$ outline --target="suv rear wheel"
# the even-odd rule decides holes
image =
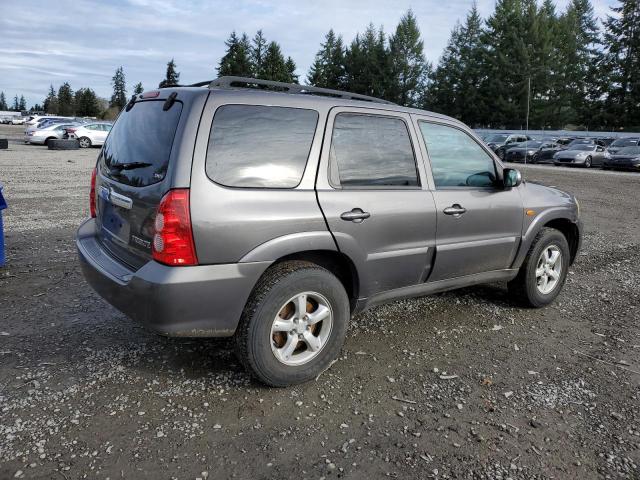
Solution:
[[[570,251],[566,238],[560,231],[545,227],[536,237],[524,261],[516,278],[508,284],[509,291],[516,301],[525,305],[538,308],[548,305],[558,296],[565,282],[568,271],[570,256]]]
[[[327,368],[338,354],[343,344],[350,313],[348,296],[341,282],[327,270],[312,263],[301,261],[280,263],[267,271],[259,281],[246,305],[235,336],[237,353],[240,360],[258,379],[270,386],[281,387],[304,382],[314,378]]]

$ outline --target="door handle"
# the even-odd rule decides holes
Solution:
[[[466,209],[458,204],[455,204],[450,207],[444,208],[443,213],[447,215],[451,215],[455,217],[459,217],[467,211]]]
[[[355,208],[350,211],[342,213],[340,217],[343,220],[347,221],[351,221],[355,223],[360,223],[371,216],[369,212],[365,212],[359,208]]]

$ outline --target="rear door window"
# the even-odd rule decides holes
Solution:
[[[414,153],[406,123],[402,119],[379,115],[340,113],[335,117],[330,154],[330,180],[332,185],[343,188],[356,187],[378,187],[389,188],[416,187],[420,186]]]
[[[162,181],[167,172],[171,150],[182,108],[182,103],[178,101],[168,111],[163,111],[164,101],[144,101],[136,103],[130,111],[122,111],[111,131],[100,155],[99,164],[102,174],[120,183],[141,187]]]
[[[318,119],[318,113],[313,110],[282,107],[251,105],[225,105],[218,108],[215,114],[210,134],[205,168],[208,177],[216,183],[231,187],[260,188],[295,188],[301,181],[308,159]]]

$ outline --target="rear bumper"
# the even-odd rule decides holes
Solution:
[[[95,221],[91,219],[80,225],[76,241],[80,262],[85,279],[98,294],[120,311],[158,333],[169,336],[204,337],[221,337],[233,335],[235,331],[246,302],[257,280],[268,267],[271,262],[261,262],[185,267],[168,267],[152,260],[136,271],[130,270],[103,250],[95,235]]]

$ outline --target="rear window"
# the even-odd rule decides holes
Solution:
[[[113,126],[101,153],[99,163],[102,174],[120,183],[141,187],[162,181],[166,175],[172,146],[182,108],[182,102],[176,102],[168,111],[162,111],[164,101],[144,101],[135,104],[129,112],[123,111]]]
[[[211,130],[206,161],[206,173],[211,180],[224,186],[252,188],[294,188],[300,183],[308,158],[318,119],[318,112],[311,110],[282,107],[244,105],[224,105],[216,111]]]

